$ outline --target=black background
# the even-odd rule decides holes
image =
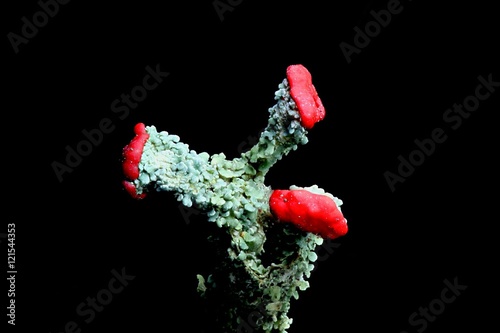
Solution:
[[[499,24],[493,5],[466,2],[401,1],[403,8],[348,64],[339,46],[343,41],[352,45],[356,27],[363,29],[373,18],[369,11],[386,9],[388,1],[285,2],[242,1],[220,19],[211,1],[166,4],[144,1],[108,3],[72,1],[59,7],[59,12],[15,53],[7,33],[21,33],[23,15],[31,20],[40,7],[35,0],[3,5],[4,64],[2,109],[4,144],[2,163],[4,179],[3,222],[1,233],[7,233],[7,223],[16,223],[16,331],[62,332],[66,323],[75,320],[82,332],[163,331],[206,332],[208,325],[196,292],[196,274],[211,269],[206,239],[212,228],[200,215],[185,219],[172,195],[159,192],[142,201],[134,201],[121,189],[121,150],[133,137],[133,127],[138,121],[177,135],[194,150],[236,157],[240,146],[264,128],[277,86],[284,78],[287,65],[302,63],[309,71],[328,114],[309,132],[309,143],[280,160],[267,175],[267,184],[275,188],[316,184],[344,201],[343,211],[349,223],[349,234],[335,241],[335,250],[319,262],[310,280],[311,287],[302,293],[288,314],[295,320],[289,332],[356,332],[367,330],[418,332],[408,321],[409,315],[439,298],[446,279],[468,287],[423,332],[451,332],[468,326],[478,332],[497,327],[496,267],[498,263],[496,231],[498,128],[499,87],[455,131],[442,120],[445,111],[474,93],[480,75],[500,81],[498,42]],[[448,138],[392,192],[383,176],[386,171],[397,173],[399,155],[406,157],[417,148],[413,140],[428,139],[435,128],[443,128]],[[64,163],[67,146],[74,147],[85,138],[81,131],[95,129],[103,118],[110,118],[115,128],[60,182],[51,166],[54,161]],[[147,68],[158,66],[170,75],[122,120],[111,109],[111,102],[141,83]],[[136,277],[88,324],[75,312],[78,305],[108,286],[112,268]],[[8,285],[4,284],[2,307],[6,313]]]

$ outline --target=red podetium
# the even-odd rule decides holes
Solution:
[[[290,94],[298,108],[301,119],[301,125],[307,129],[311,129],[315,123],[324,119],[325,115],[325,110],[323,105],[312,82],[311,74],[303,65],[297,64],[299,65],[290,65],[287,69],[287,79],[290,85]]]
[[[294,224],[303,231],[310,232],[317,234],[324,238],[334,239],[346,234],[348,229],[346,220],[333,199],[326,195],[314,193],[305,189],[296,189],[292,190],[274,190],[270,197],[269,203],[272,214],[281,222],[288,222]]]
[[[126,177],[131,180],[136,180],[139,176],[139,164],[143,150],[145,144],[149,137],[149,134],[145,130],[145,125],[142,123],[137,123],[134,128],[135,136],[128,145],[125,146],[122,153],[123,157],[123,170]]]
[[[146,132],[144,123],[137,123],[134,128],[135,136],[128,145],[125,146],[122,153],[123,159],[122,165],[125,176],[130,180],[136,180],[139,176],[139,164],[142,154],[145,143],[149,138],[149,134]],[[123,185],[126,191],[133,197],[137,199],[141,199],[145,197],[145,193],[141,194],[137,194],[135,186],[132,182],[128,181],[123,181]]]
[[[143,193],[139,194],[137,193],[135,185],[132,182],[124,180],[122,183],[123,186],[127,192],[128,193],[135,199],[141,199],[145,198],[146,194],[147,193]]]

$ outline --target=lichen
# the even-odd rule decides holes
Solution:
[[[323,237],[315,233],[304,231],[290,224],[280,223],[271,210],[269,202],[273,189],[265,184],[265,176],[272,166],[290,152],[307,143],[307,129],[302,125],[301,116],[295,101],[291,96],[289,81],[285,78],[278,86],[275,96],[276,104],[270,108],[267,127],[263,130],[257,143],[237,158],[229,159],[222,153],[210,155],[204,152],[198,153],[180,141],[179,137],[164,131],[158,132],[155,126],[146,126],[145,130],[149,136],[144,145],[139,164],[139,176],[131,181],[138,195],[154,191],[170,191],[185,207],[193,207],[206,214],[207,220],[215,224],[223,233],[208,236],[209,241],[216,242],[220,250],[217,257],[219,264],[206,276],[198,275],[198,290],[201,296],[216,305],[219,332],[247,332],[251,328],[253,332],[286,332],[293,320],[288,315],[292,299],[299,299],[299,291],[306,290],[310,286],[308,281],[317,259],[316,248],[323,243]],[[312,193],[329,196],[340,209],[342,201],[315,185],[305,188],[292,185],[289,190],[306,189]],[[250,322],[246,318],[257,311],[259,315]]]

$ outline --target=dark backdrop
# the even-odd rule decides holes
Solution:
[[[292,305],[290,316],[295,320],[289,332],[358,332],[370,329],[391,332],[451,332],[468,326],[479,332],[496,325],[494,317],[498,311],[494,267],[498,265],[496,232],[498,125],[500,82],[497,17],[492,5],[452,2],[438,5],[430,1],[374,1],[298,2],[212,1],[165,4],[144,1],[107,3],[72,2],[46,5],[32,0],[3,5],[3,128],[4,136],[3,172],[2,273],[7,273],[7,225],[15,223],[16,297],[8,297],[8,282],[1,292],[4,325],[10,299],[16,299],[16,331],[81,332],[161,331],[208,332],[208,324],[196,292],[196,273],[209,270],[211,263],[206,238],[211,229],[201,216],[179,210],[179,203],[168,193],[153,194],[145,201],[133,201],[121,188],[120,150],[133,137],[133,126],[139,121],[177,135],[196,152],[220,153],[233,157],[264,128],[277,86],[284,78],[287,65],[300,63],[308,68],[328,115],[309,132],[309,142],[278,162],[268,174],[267,184],[275,188],[316,184],[344,200],[343,211],[349,223],[349,233],[320,249],[320,260],[310,280],[311,285]],[[134,107],[114,113],[113,102],[142,84],[148,67],[170,73]],[[107,129],[88,154],[58,177],[53,163],[66,164],[67,147],[75,148],[85,140],[84,131],[94,132],[100,125]],[[88,297],[105,297],[114,271],[128,276],[127,284],[94,316],[89,312]],[[452,113],[465,103],[472,112]],[[412,156],[415,167],[399,167]],[[415,142],[427,142],[427,156]],[[363,38],[359,32],[368,29],[370,36]],[[445,292],[453,284],[456,292]]]

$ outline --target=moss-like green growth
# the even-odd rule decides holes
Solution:
[[[209,237],[221,249],[218,253],[218,264],[208,276],[198,275],[198,290],[215,308],[219,332],[286,332],[292,322],[288,315],[292,298],[298,299],[299,292],[309,287],[308,279],[314,267],[313,263],[317,258],[315,248],[324,240],[317,235],[299,230],[292,225],[278,223],[270,211],[269,200],[272,189],[264,184],[266,174],[275,163],[291,151],[308,142],[306,129],[301,125],[299,113],[290,93],[289,85],[286,79],[279,85],[275,95],[276,104],[269,109],[268,125],[261,133],[258,143],[238,158],[228,160],[223,153],[211,155],[190,150],[188,145],[181,142],[178,136],[159,131],[153,126],[145,127],[149,137],[145,145],[139,166],[140,176],[133,182],[138,193],[154,190],[172,192],[183,205],[196,208],[206,213],[208,221],[215,223],[224,233]],[[326,193],[315,187],[320,193]]]

